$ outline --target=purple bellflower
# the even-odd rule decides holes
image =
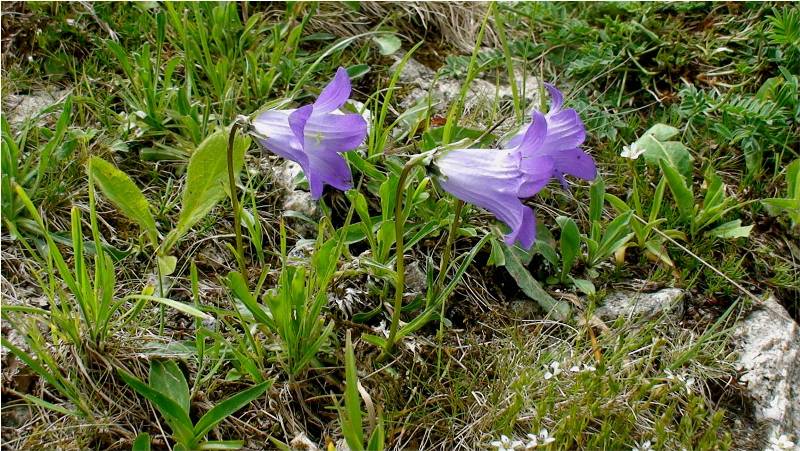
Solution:
[[[532,111],[532,121],[520,134],[509,141],[506,148],[500,150],[482,149],[456,149],[444,152],[434,158],[433,165],[436,171],[438,184],[457,198],[488,210],[512,230],[503,239],[509,245],[518,244],[528,250],[536,239],[536,222],[533,210],[521,201],[536,194],[554,177],[564,182],[564,173],[590,180],[596,176],[596,168],[593,159],[577,147],[585,140],[585,129],[575,109],[561,110],[563,95],[551,85],[546,86],[552,97],[551,109],[546,115],[537,110]]]
[[[553,161],[553,169],[552,176],[557,179],[566,187],[565,173],[586,180],[593,180],[597,173],[594,160],[578,147],[584,142],[586,134],[585,127],[576,110],[571,108],[562,110],[563,96],[559,90],[549,83],[545,83],[545,87],[551,98],[550,108],[545,117],[547,124],[547,135],[538,154],[549,156]],[[513,138],[506,144],[510,147],[518,146],[524,136],[526,131],[532,124],[528,124]]]
[[[302,168],[308,180],[313,199],[320,199],[325,183],[340,190],[346,190],[352,188],[352,178],[350,169],[341,153],[356,149],[364,140],[367,133],[367,123],[360,114],[344,114],[339,110],[349,98],[351,91],[351,85],[346,70],[340,67],[331,82],[324,88],[315,102],[296,109],[282,110],[268,110],[257,116],[253,122],[253,127],[257,133],[256,137],[263,147],[280,156],[298,163]]]

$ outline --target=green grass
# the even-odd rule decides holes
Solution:
[[[31,3],[3,6],[4,39],[2,152],[3,346],[16,355],[19,372],[4,373],[3,420],[20,424],[19,430],[2,429],[7,448],[129,449],[148,435],[153,448],[204,443],[285,449],[300,431],[322,447],[344,439],[355,448],[383,442],[388,449],[483,449],[503,434],[520,439],[545,427],[556,440],[546,449],[628,449],[650,440],[656,449],[748,449],[762,440],[741,404],[728,332],[752,302],[739,286],[758,295],[773,291],[796,319],[800,317],[800,251],[790,237],[797,232],[793,162],[799,158],[800,15],[792,4],[522,3],[476,4],[449,10],[447,5],[362,5],[193,3],[79,4]],[[404,164],[414,155],[468,138],[493,146],[522,123],[532,106],[519,85],[506,98],[470,93],[470,82],[519,83],[529,74],[556,84],[587,125],[586,149],[596,158],[603,183],[575,182],[568,191],[552,183],[533,200],[540,221],[538,243],[530,253],[503,250],[494,218],[467,204],[454,228],[458,202],[438,188],[423,168],[409,171],[406,189],[396,190]],[[231,203],[225,193],[224,132],[238,116],[312,101],[339,65],[350,70],[356,99],[372,112],[366,151],[347,153],[357,187],[345,194],[327,190],[314,218],[282,209],[284,193],[271,169],[282,162],[251,145],[245,151],[237,189],[244,212],[244,275],[236,254]],[[612,290],[627,287],[677,286],[688,290],[687,312],[679,321],[666,317],[598,323],[589,313]],[[423,97],[411,113],[398,107],[408,90],[399,80],[401,53],[383,55],[375,37],[397,36],[408,56],[429,65],[439,83],[458,79],[455,98],[433,110]],[[381,355],[395,300],[395,205],[403,201],[405,264],[422,272],[408,275],[395,352]],[[22,121],[12,120],[8,95],[66,88],[68,97]],[[675,168],[653,158],[625,159],[619,154],[634,142],[668,148]],[[553,309],[514,316],[520,301]],[[645,132],[659,128],[677,131],[652,144]],[[737,220],[750,230],[732,232],[715,228]],[[570,372],[572,365],[596,367],[594,371]],[[554,361],[564,371],[546,378]],[[457,50],[476,41],[472,54]]]

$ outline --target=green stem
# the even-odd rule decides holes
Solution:
[[[404,243],[403,239],[405,218],[403,218],[403,208],[404,186],[410,172],[414,167],[425,159],[429,157],[429,153],[424,153],[416,156],[407,162],[403,168],[399,178],[395,195],[395,222],[396,256],[395,271],[396,269],[395,298],[389,335],[384,350],[378,360],[382,360],[388,356],[393,350],[397,333],[402,305],[404,290],[405,277],[404,258]]]
[[[445,249],[444,249],[440,265],[440,272],[435,282],[433,296],[428,299],[428,304],[432,298],[437,300],[448,271],[451,257],[451,253],[459,226],[461,214],[464,204],[463,200],[457,199],[455,206],[455,216],[449,231]],[[437,351],[437,373],[441,368],[442,348],[442,344],[444,333],[444,317],[447,299],[443,297],[441,304],[439,322],[439,329],[437,335],[438,342]]]
[[[239,269],[243,277],[247,278],[246,266],[245,265],[243,243],[241,227],[240,209],[236,187],[236,183],[234,171],[234,146],[236,133],[241,125],[237,122],[232,125],[229,136],[227,150],[227,159],[228,179],[233,212],[234,221],[236,252],[237,252],[236,259],[238,263]]]
[[[456,199],[454,216],[455,215],[453,222],[451,224],[445,248],[444,248],[440,264],[440,271],[435,282],[433,294],[431,299],[435,299],[439,294],[449,268],[452,253],[452,249],[458,229],[460,225],[460,218],[464,203],[461,199]]]

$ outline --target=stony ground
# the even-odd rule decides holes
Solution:
[[[800,77],[800,15],[796,4],[357,3],[281,4],[50,4],[3,2],[2,446],[6,449],[131,449],[146,432],[153,449],[179,449],[176,430],[163,409],[121,376],[122,372],[153,382],[153,367],[173,365],[187,386],[187,415],[193,423],[234,395],[269,381],[264,393],[227,415],[206,437],[251,449],[498,449],[503,435],[522,450],[533,432],[541,449],[800,449],[800,162]],[[286,338],[253,316],[227,275],[237,270],[230,199],[226,196],[174,246],[175,268],[167,277],[142,228],[102,191],[91,199],[86,167],[91,157],[101,157],[129,175],[144,194],[160,234],[167,235],[179,218],[189,163],[208,135],[285,97],[298,106],[314,98],[338,66],[346,67],[353,81],[352,107],[370,122],[370,138],[348,158],[368,214],[352,213],[350,196],[329,188],[319,203],[312,199],[300,167],[250,145],[239,178],[240,200],[247,214],[244,287],[263,305],[285,287],[286,268],[316,269],[328,239],[345,238],[318,322],[332,328],[309,364],[299,372],[289,370]],[[494,217],[468,205],[453,239],[453,265],[440,268],[455,210],[455,200],[434,186],[409,208],[407,230],[431,230],[406,249],[404,326],[422,313],[438,273],[461,278],[430,320],[401,341],[388,361],[369,336],[386,337],[394,288],[392,239],[382,256],[383,224],[389,224],[382,180],[396,180],[405,158],[441,144],[448,122],[456,128],[453,142],[490,133],[488,146],[499,146],[525,122],[531,108],[546,108],[541,81],[556,83],[588,128],[584,147],[597,162],[603,184],[570,179],[568,189],[552,184],[529,202],[539,215],[538,243],[530,253],[504,248]],[[77,211],[88,255],[96,255],[96,242],[110,258],[113,299],[122,300],[102,343],[90,338],[92,328],[62,272],[51,263],[54,243],[70,271],[80,263],[72,242]],[[665,168],[653,154],[666,155],[688,186],[691,214],[684,215],[677,191]],[[705,225],[699,223],[718,182],[725,211]],[[606,233],[630,209],[653,224],[650,231],[629,217],[615,238]],[[156,293],[187,308],[135,300]],[[376,240],[359,230],[372,215]],[[430,183],[429,175],[417,170],[413,186]],[[28,197],[43,223],[23,203],[17,187]],[[592,241],[614,246],[598,257]],[[362,443],[351,441],[355,414]],[[570,241],[567,220],[575,224],[577,237]],[[624,158],[639,149],[649,149],[639,159]],[[371,436],[381,436],[384,445],[365,444]],[[568,309],[565,318],[548,301]]]

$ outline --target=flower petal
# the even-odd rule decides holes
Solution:
[[[340,190],[345,191],[352,187],[352,177],[350,169],[344,157],[340,153],[321,151],[319,152],[310,152],[306,154],[309,162],[309,167],[306,173],[311,191],[312,198],[316,200],[321,197],[323,190],[323,184],[328,184]]]
[[[554,114],[560,111],[563,104],[563,94],[553,85],[549,83],[544,83],[544,85],[549,94],[551,98],[550,107],[548,113],[548,115]]]
[[[523,156],[531,155],[548,139],[548,122],[544,116],[539,111],[535,110],[532,113],[532,121],[526,130],[521,140],[518,145],[518,149]]]
[[[300,143],[304,143],[305,128],[308,121],[314,111],[312,105],[306,105],[295,110],[288,116],[288,122],[293,133]]]
[[[517,195],[523,179],[518,168],[518,154],[513,151],[497,151],[482,149],[457,149],[449,151],[436,159],[435,163],[440,175],[437,180],[442,188],[461,200],[474,204],[491,212],[511,229],[511,233],[507,237],[512,245],[519,235],[527,243],[530,232],[521,232],[523,225],[528,226],[525,210],[527,209]]]
[[[544,141],[543,148],[556,150],[565,148],[576,147],[582,144],[585,139],[585,127],[578,114],[574,109],[567,109],[556,114],[547,116],[547,135]]]
[[[524,176],[517,193],[518,197],[523,198],[532,197],[548,184],[552,177],[555,166],[552,158],[545,156],[524,157],[524,155],[521,159],[520,169]]]
[[[507,234],[504,238],[505,243],[512,247],[517,241],[521,248],[528,250],[534,243],[536,235],[536,223],[535,216],[532,209],[530,207],[523,205],[522,214],[522,220],[520,226],[515,230],[512,229],[511,233]]]
[[[305,168],[308,162],[302,150],[301,143],[294,134],[289,123],[289,118],[295,110],[270,110],[262,113],[253,121],[253,125],[259,135],[258,140],[260,144],[268,150],[282,157],[296,162]]]
[[[564,173],[587,180],[594,180],[597,174],[597,170],[594,160],[587,154],[579,148],[574,148],[570,149],[565,149],[550,155],[554,164],[554,170],[559,174]]]
[[[344,68],[339,67],[334,77],[331,81],[322,91],[314,104],[315,111],[322,113],[328,113],[341,107],[346,102],[350,95],[351,91],[351,84],[347,72]]]
[[[367,123],[360,114],[317,114],[316,108],[305,124],[304,133],[304,148],[307,153],[323,152],[344,152],[355,149],[364,141],[367,131]]]

